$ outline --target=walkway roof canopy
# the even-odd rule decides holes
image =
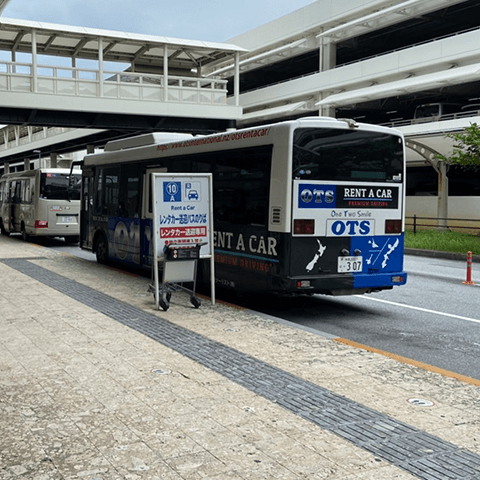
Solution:
[[[480,64],[474,64],[468,66],[453,68],[439,72],[416,76],[405,79],[390,82],[344,92],[331,95],[316,103],[317,106],[343,106],[366,102],[373,100],[422,91],[458,83],[465,83],[480,80]]]
[[[139,34],[82,27],[67,26],[40,22],[11,19],[0,17],[0,50],[28,53],[32,53],[32,34],[35,30],[37,54],[97,60],[99,55],[99,45],[102,44],[103,56],[103,61],[121,62],[160,68],[164,64],[165,47],[168,53],[168,67],[186,70],[201,67],[246,50],[235,45]]]

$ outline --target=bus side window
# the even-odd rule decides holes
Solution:
[[[264,146],[255,148],[229,151],[217,157],[213,183],[214,187],[214,213],[217,220],[236,224],[266,226],[268,209],[272,150],[272,146]]]
[[[118,206],[120,186],[119,181],[119,175],[120,171],[118,167],[112,168],[102,168],[98,169],[98,174],[95,179],[96,183],[96,190],[95,213],[102,215],[111,215],[115,216],[118,215]]]
[[[141,178],[141,173],[137,165],[124,165],[121,170],[121,185],[119,197],[119,215],[122,216],[132,218],[140,218],[140,212]]]
[[[105,175],[104,179],[105,183],[105,195],[103,209],[104,213],[111,215],[118,215],[118,209],[120,188],[119,175],[119,168],[109,168],[105,170]]]
[[[22,203],[26,204],[30,203],[30,179],[24,179],[26,180],[22,180]]]
[[[94,210],[95,214],[101,214],[103,205],[103,176],[104,168],[98,168],[95,173],[95,185],[94,200],[95,198],[94,206]]]
[[[35,200],[35,180],[33,177],[30,182],[30,196],[29,203],[33,204]]]
[[[15,180],[13,191],[13,203],[20,203],[21,201],[21,181],[17,180],[16,182]]]

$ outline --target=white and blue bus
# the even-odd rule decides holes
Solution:
[[[267,291],[282,294],[358,294],[384,290],[406,283],[407,275],[404,271],[405,153],[404,140],[400,132],[388,128],[323,117],[314,117],[206,136],[183,136],[171,141],[162,140],[161,134],[149,134],[108,143],[103,153],[87,155],[84,160],[81,223],[81,247],[96,252],[98,262],[114,261],[141,267],[152,267],[152,196],[150,190],[152,173],[211,172],[213,179],[215,279],[217,285],[241,291]],[[187,212],[174,212],[168,222],[180,228]],[[201,264],[199,272],[210,267]]]

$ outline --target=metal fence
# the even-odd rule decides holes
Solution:
[[[476,219],[447,218],[433,217],[423,217],[415,215],[411,216],[406,216],[406,229],[413,229],[414,235],[418,229],[424,230],[431,229],[445,229],[480,235],[480,218]]]

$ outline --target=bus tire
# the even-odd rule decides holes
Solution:
[[[22,221],[21,229],[21,233],[23,241],[28,242],[29,240],[29,236],[26,231],[25,225]]]
[[[109,259],[108,250],[108,243],[106,238],[104,234],[102,233],[98,235],[95,245],[96,245],[95,249],[97,262],[101,264],[108,264]]]
[[[9,233],[4,227],[3,222],[0,218],[0,231],[2,235],[8,236],[10,235],[10,231]]]

